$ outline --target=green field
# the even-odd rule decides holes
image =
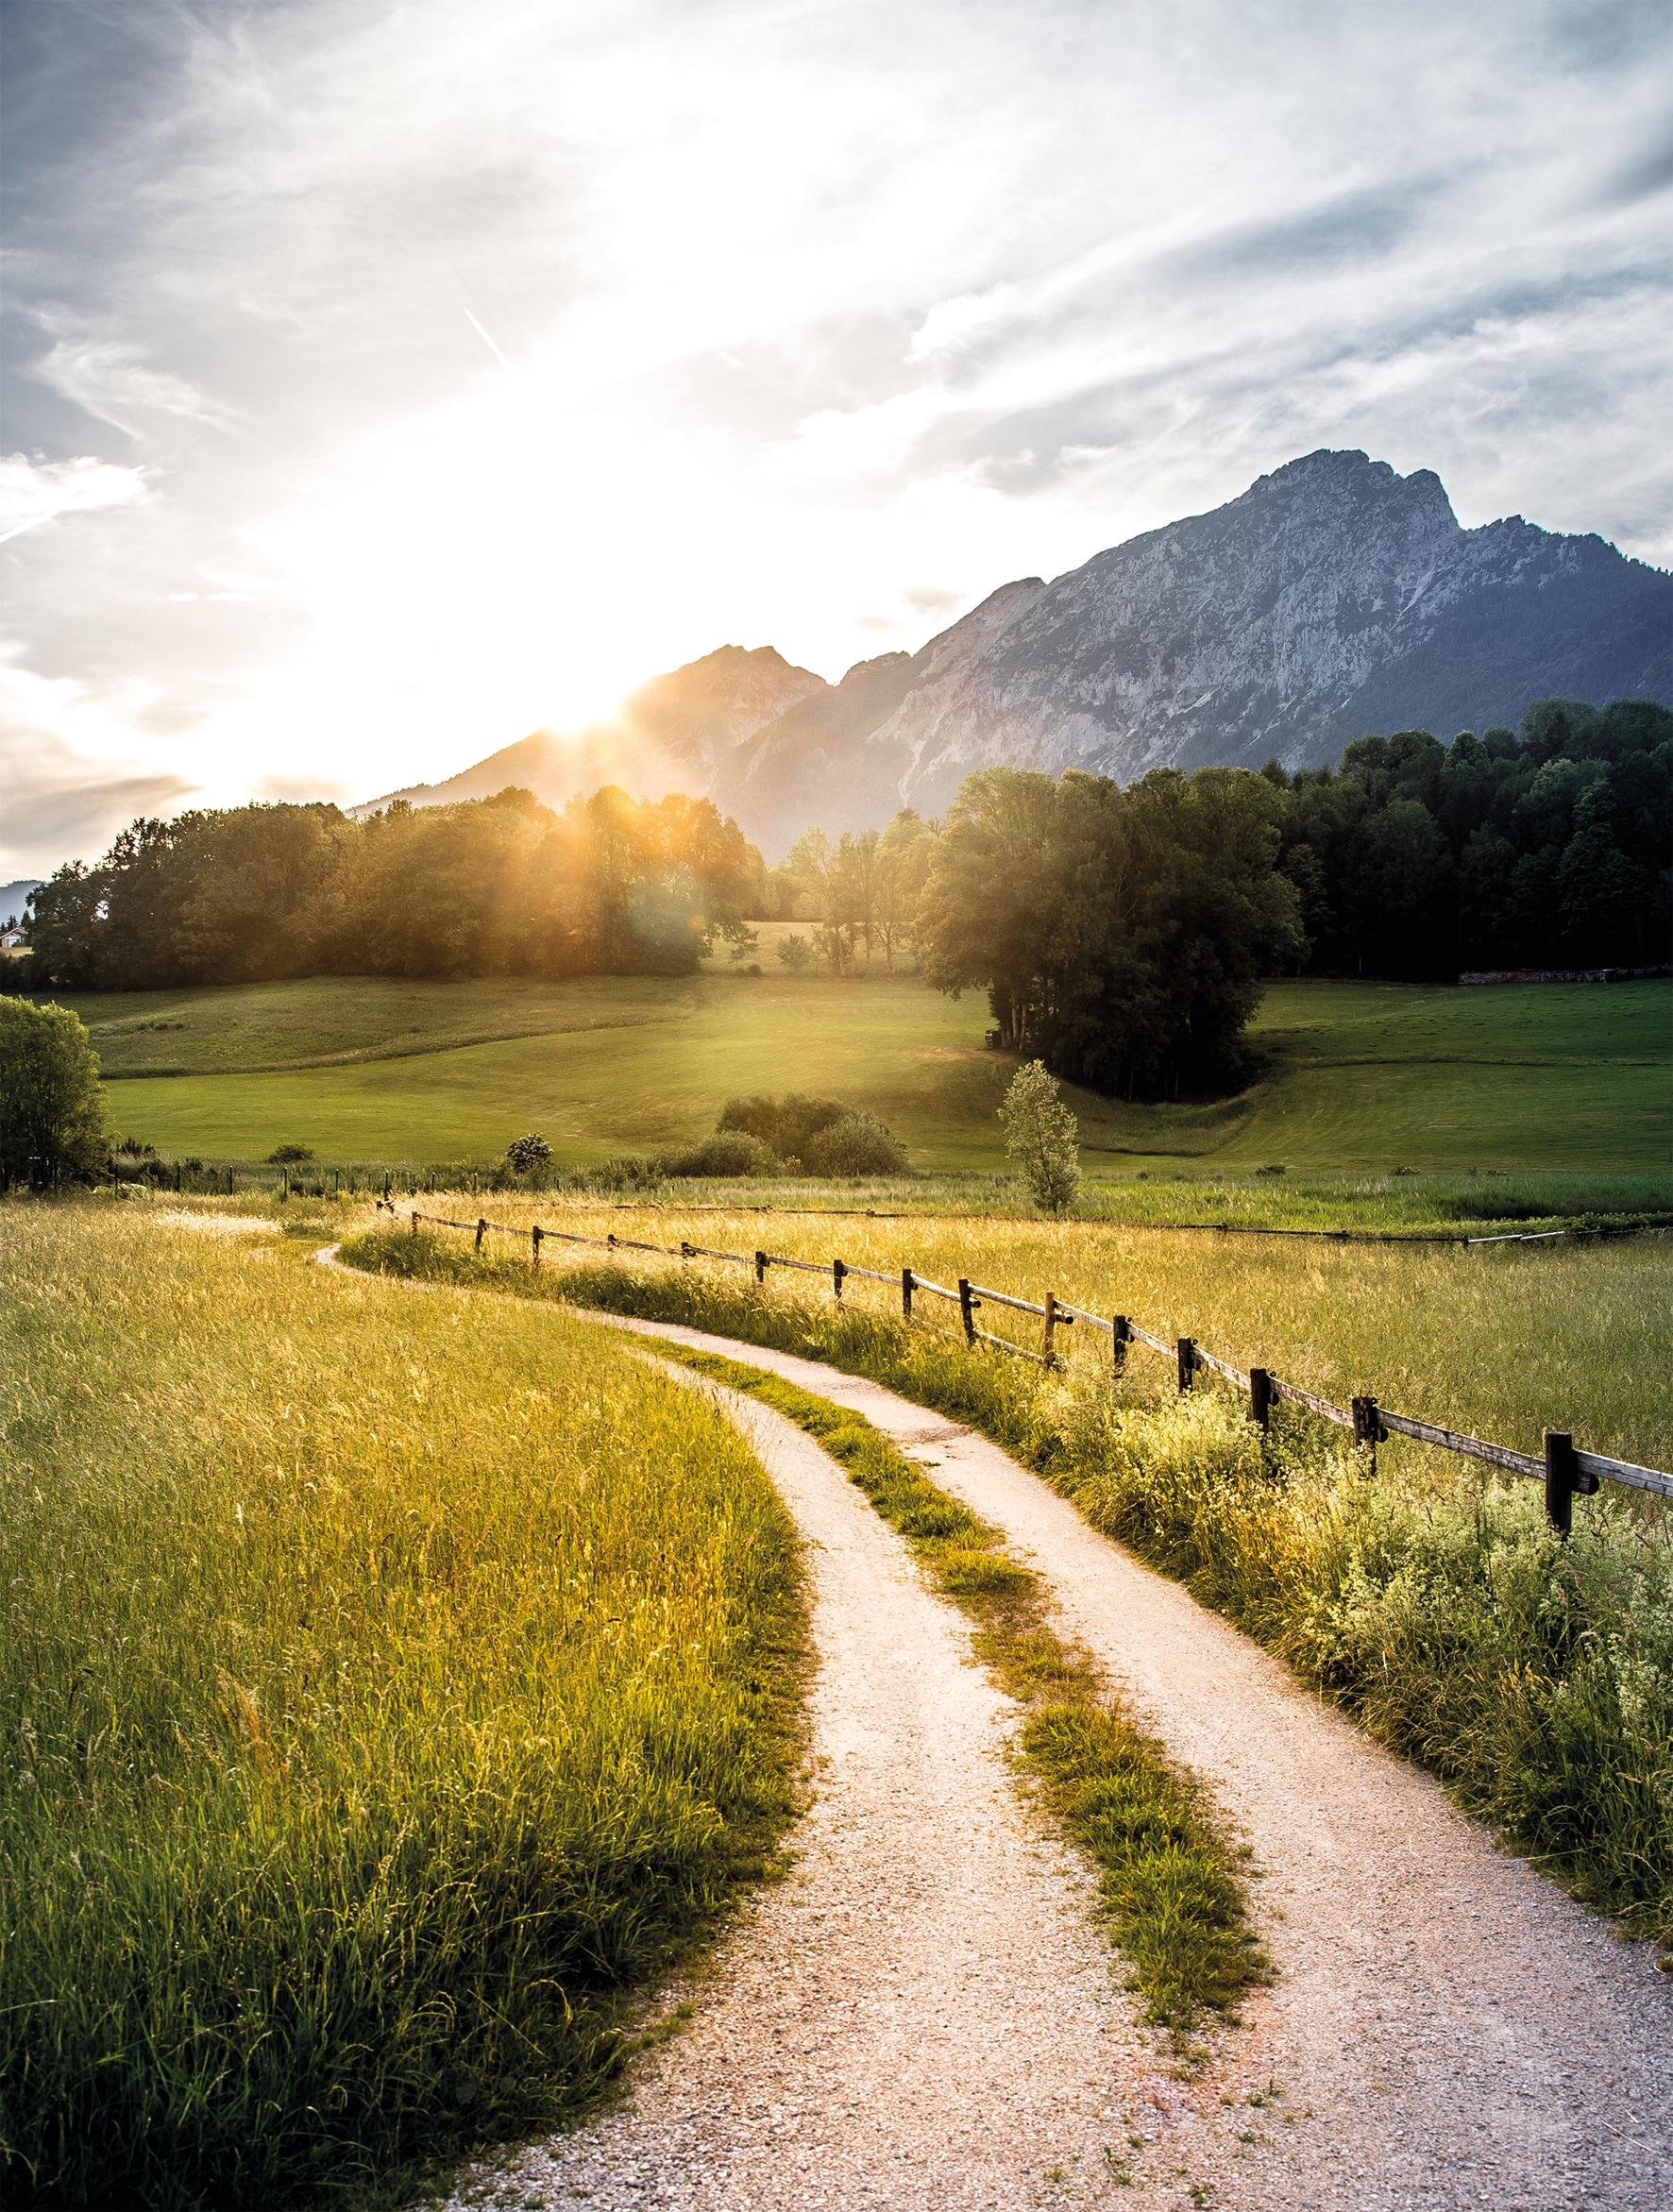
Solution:
[[[259,1160],[282,1141],[309,1143],[323,1158],[493,1160],[522,1129],[542,1129],[567,1168],[687,1140],[710,1128],[722,1100],[742,1089],[813,1089],[871,1108],[904,1138],[915,1168],[969,1172],[1005,1167],[995,1111],[1015,1062],[982,1049],[986,1007],[978,993],[955,1005],[909,977],[809,978],[766,975],[452,984],[340,978],[238,988],[73,998],[99,1050],[118,1126],[177,1155]],[[1511,986],[1469,989],[1289,980],[1274,984],[1249,1034],[1266,1070],[1242,1096],[1212,1105],[1130,1106],[1074,1090],[1089,1173],[1200,1168],[1235,1175],[1263,1165],[1364,1173],[1411,1170],[1639,1174],[1666,1168],[1673,1154],[1673,985]]]
[[[0,1464],[0,2199],[8,2204],[255,2208],[411,2203],[431,2162],[487,2139],[563,2124],[598,2101],[620,2054],[623,2001],[757,1878],[793,1812],[803,1619],[792,1525],[760,1464],[716,1409],[650,1371],[619,1340],[557,1312],[423,1296],[313,1267],[318,1228],[139,1205],[10,1202],[0,1249],[0,1369],[8,1377]]]

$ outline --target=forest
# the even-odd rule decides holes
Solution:
[[[1667,961],[1673,874],[1673,712],[1648,700],[1619,700],[1602,709],[1554,698],[1529,706],[1519,727],[1461,733],[1445,746],[1425,730],[1361,738],[1346,747],[1339,768],[1287,773],[1275,763],[1263,772],[1287,796],[1279,866],[1296,887],[1309,947],[1304,971],[1443,980],[1468,970],[1654,965]]]

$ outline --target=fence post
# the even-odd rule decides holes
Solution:
[[[683,1238],[680,1248],[681,1257],[686,1258],[698,1257],[697,1248]]]
[[[1191,1390],[1195,1364],[1195,1341],[1189,1337],[1179,1337],[1176,1345],[1177,1376],[1177,1387],[1180,1393]]]
[[[833,1258],[832,1269],[834,1294],[837,1300],[841,1300],[843,1280],[847,1271],[844,1264],[839,1258]]]
[[[769,1258],[765,1251],[757,1249],[754,1255],[755,1274],[758,1284],[764,1283]]]
[[[418,1229],[419,1214],[417,1209],[413,1209],[411,1215],[411,1234],[415,1239]]]
[[[902,1291],[902,1306],[904,1317],[910,1319],[912,1315],[912,1302],[914,1283],[913,1272],[908,1266],[902,1270],[901,1287]]]
[[[475,1234],[475,1251],[480,1254],[486,1226],[485,1219],[479,1218]]]
[[[965,1278],[958,1278],[957,1285],[961,1317],[968,1343],[973,1347],[975,1340],[975,1326],[973,1322],[973,1311],[980,1306],[980,1301],[972,1297],[970,1281]]]
[[[1352,1405],[1356,1444],[1367,1446],[1370,1454],[1369,1472],[1375,1477],[1377,1471],[1377,1444],[1386,1439],[1387,1432],[1381,1425],[1376,1397],[1367,1395],[1353,1397]]]
[[[544,1231],[537,1224],[532,1227],[532,1266],[536,1269],[540,1266],[540,1250]]]
[[[1055,1295],[1049,1292],[1045,1294],[1042,1337],[1043,1364],[1049,1370],[1056,1364],[1055,1342],[1055,1331],[1057,1315]]]
[[[1117,1377],[1124,1374],[1126,1360],[1128,1343],[1131,1340],[1128,1317],[1118,1314],[1113,1317],[1112,1356],[1112,1371]]]
[[[1564,1540],[1570,1535],[1572,1522],[1572,1499],[1575,1488],[1575,1457],[1571,1433],[1546,1429],[1545,1435],[1546,1484],[1545,1496],[1547,1518],[1553,1529]]]
[[[392,1190],[392,1176],[386,1173],[383,1192],[383,1200],[386,1205],[390,1202]]]
[[[1263,1367],[1253,1367],[1250,1371],[1250,1419],[1265,1430],[1269,1428],[1272,1399],[1270,1372]]]

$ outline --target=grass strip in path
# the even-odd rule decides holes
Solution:
[[[1002,1533],[936,1485],[865,1417],[752,1366],[668,1342],[658,1352],[776,1410],[815,1438],[922,1562],[940,1595],[955,1601],[976,1624],[976,1652],[1024,1714],[1017,1753],[1042,1806],[1100,1867],[1101,1908],[1132,1969],[1128,1986],[1142,1996],[1146,2023],[1172,2031],[1177,2056],[1191,2061],[1190,2034],[1212,2015],[1234,2020],[1236,2004],[1248,1988],[1270,1980],[1268,1965],[1249,1925],[1241,1850],[1225,1840],[1211,1818],[1199,1784],[1171,1763],[1160,1742],[1134,1726],[1103,1684],[1090,1657],[1063,1641],[1051,1626],[1049,1588],[1039,1574],[1007,1555]]]

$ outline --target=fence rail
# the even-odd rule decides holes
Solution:
[[[539,1267],[543,1242],[554,1241],[613,1252],[631,1251],[682,1258],[702,1258],[753,1268],[758,1283],[772,1267],[827,1277],[838,1301],[851,1275],[900,1289],[903,1315],[912,1318],[914,1295],[922,1292],[958,1305],[967,1343],[982,1343],[1051,1369],[1064,1365],[1055,1339],[1057,1328],[1083,1324],[1110,1336],[1114,1370],[1122,1371],[1129,1344],[1140,1344],[1175,1362],[1179,1391],[1191,1390],[1198,1374],[1213,1375],[1248,1397],[1251,1419],[1266,1428],[1274,1402],[1289,1402],[1349,1431],[1374,1456],[1377,1444],[1395,1433],[1546,1484],[1546,1514],[1562,1535],[1570,1532],[1573,1496],[1595,1494],[1604,1479],[1673,1499],[1673,1475],[1578,1448],[1568,1432],[1547,1429],[1542,1458],[1393,1411],[1365,1394],[1345,1408],[1257,1366],[1245,1371],[1186,1337],[1165,1341],[1124,1314],[1101,1315],[1049,1294],[1041,1303],[962,1279],[952,1290],[904,1266],[898,1275],[842,1261],[815,1262],[757,1249],[753,1254],[732,1253],[692,1244],[664,1245],[610,1234],[600,1238],[532,1225],[524,1231],[482,1218],[468,1223],[398,1207],[387,1197],[378,1207],[394,1217],[406,1210],[414,1237],[421,1224],[474,1234],[478,1251],[487,1232],[529,1241],[533,1267]],[[1042,1319],[1042,1345],[1038,1351],[979,1326],[973,1315],[991,1305]]]

